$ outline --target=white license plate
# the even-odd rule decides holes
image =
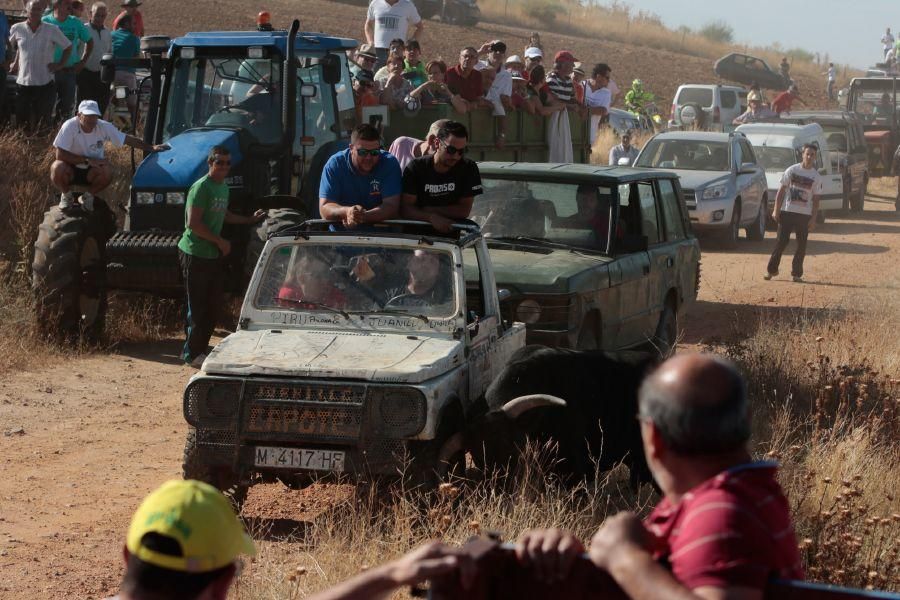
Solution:
[[[341,451],[314,449],[307,449],[276,447],[255,447],[255,465],[259,467],[289,468],[324,471],[340,472],[344,470],[345,453]]]

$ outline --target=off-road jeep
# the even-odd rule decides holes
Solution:
[[[326,222],[309,222],[269,239],[260,256],[241,309],[239,329],[216,346],[185,388],[183,410],[190,427],[184,454],[184,477],[201,479],[231,492],[238,505],[254,481],[275,479],[301,486],[315,473],[395,474],[404,466],[422,482],[433,482],[451,460],[438,461],[444,441],[461,429],[477,401],[511,354],[526,343],[523,323],[503,323],[488,249],[476,226],[458,226],[452,234],[441,235],[423,224],[393,224],[375,231],[329,231]],[[465,273],[470,262],[477,268],[478,280],[467,287]]]

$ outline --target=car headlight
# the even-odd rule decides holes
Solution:
[[[515,311],[516,319],[527,324],[533,324],[539,321],[541,314],[541,307],[536,300],[526,299],[518,304]]]
[[[137,192],[135,195],[136,204],[141,205],[149,205],[153,204],[154,200],[154,194],[151,192]]]
[[[185,196],[184,192],[168,192],[166,195],[166,203],[170,205],[183,205],[185,202]]]
[[[725,197],[727,194],[728,189],[727,185],[717,185],[709,187],[703,190],[702,197],[704,200],[719,199]]]

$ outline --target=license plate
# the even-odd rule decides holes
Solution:
[[[262,467],[287,468],[337,472],[342,472],[344,468],[345,453],[341,451],[314,449],[286,448],[281,447],[255,447],[255,466]]]

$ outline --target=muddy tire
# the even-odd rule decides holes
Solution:
[[[858,193],[851,198],[850,207],[851,211],[855,213],[862,212],[864,208],[865,198],[867,191],[868,177],[865,177],[861,188]]]
[[[220,465],[213,465],[204,460],[198,446],[196,428],[190,427],[187,434],[183,457],[183,478],[202,481],[215,487],[231,500],[236,512],[240,512],[247,495],[249,486],[240,484],[238,478],[229,467]]]
[[[657,329],[653,339],[653,350],[662,358],[666,358],[674,354],[677,343],[678,330],[677,315],[677,311],[674,298],[669,297],[667,300],[664,308],[661,314]]]
[[[768,207],[768,199],[765,194],[762,199],[756,220],[746,229],[746,233],[749,240],[754,241],[761,241],[765,238],[765,234],[767,227],[768,216],[769,212]]]
[[[103,334],[107,304],[105,245],[115,228],[113,215],[104,202],[97,197],[94,211],[88,212],[78,207],[62,210],[55,206],[46,212],[34,245],[34,257],[32,265],[32,288],[35,299],[35,312],[37,328],[46,337],[60,341],[80,340],[95,344]]]
[[[722,246],[727,249],[734,249],[738,243],[740,233],[741,203],[736,201],[732,214],[731,220],[728,227],[721,233],[719,239]]]

